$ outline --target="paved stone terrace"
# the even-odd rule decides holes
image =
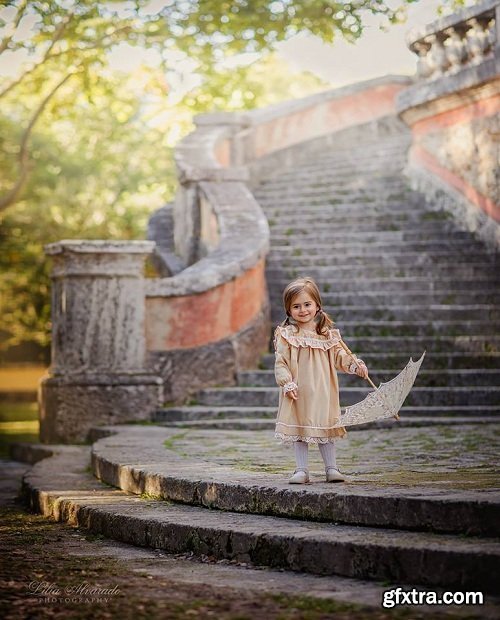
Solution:
[[[349,476],[349,485],[368,485],[372,487],[412,487],[416,485],[436,489],[457,489],[478,490],[500,496],[500,469],[498,458],[500,451],[500,426],[496,424],[469,424],[463,425],[401,428],[395,421],[391,429],[371,430],[351,432],[344,438],[336,442],[337,450],[337,462],[341,471]],[[251,472],[282,475],[285,481],[294,469],[293,449],[276,442],[271,431],[203,430],[192,429],[177,433],[169,442],[172,450],[179,454]],[[317,446],[310,445],[309,461],[313,482],[323,482],[324,468]]]

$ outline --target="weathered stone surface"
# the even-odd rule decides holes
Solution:
[[[155,242],[155,246],[152,261],[161,277],[169,277],[178,273],[186,266],[179,257],[175,254],[173,226],[173,204],[168,204],[153,213],[148,222],[148,226],[147,235],[149,239]]]
[[[114,242],[69,240],[48,245],[45,250],[53,259],[52,278],[53,282],[52,315],[53,321],[51,371],[55,376],[92,371],[119,372],[139,372],[144,370],[145,345],[144,334],[144,303],[143,266],[145,257],[152,252],[153,242]]]
[[[239,332],[235,333],[232,337],[223,339],[216,342],[194,348],[165,351],[152,351],[149,356],[150,368],[164,380],[164,401],[173,404],[182,404],[201,389],[213,385],[235,385],[237,372],[244,369],[254,367],[260,354],[269,348],[269,307],[266,303],[258,317]]]
[[[163,400],[163,386],[161,378],[150,374],[136,375],[102,374],[93,376],[75,375],[68,377],[54,377],[46,379],[41,385],[39,406],[40,412],[40,438],[42,442],[53,443],[75,443],[87,441],[89,429],[96,424],[113,424],[141,420],[148,420],[157,407]]]
[[[426,197],[429,204],[435,212],[451,213],[457,226],[465,231],[469,231],[484,242],[486,248],[493,254],[497,254],[500,247],[500,225],[496,222],[483,211],[479,209],[469,201],[459,192],[428,171],[419,166],[413,165],[408,165],[407,172],[411,180],[412,187]]]
[[[385,438],[375,430],[356,433],[352,445],[364,444],[363,463],[370,462],[372,481],[367,483],[365,475],[348,474],[349,483],[340,485],[322,483],[300,487],[290,486],[278,471],[284,467],[279,458],[288,460],[285,447],[275,447],[276,471],[270,471],[272,432],[245,432],[245,442],[237,443],[238,430],[213,432],[191,429],[188,434],[171,429],[147,428],[128,430],[121,428],[116,436],[108,436],[96,442],[92,449],[92,462],[95,475],[106,482],[135,493],[150,493],[170,500],[228,510],[355,524],[448,532],[466,532],[483,535],[498,535],[498,517],[500,513],[500,495],[498,487],[475,490],[474,477],[469,475],[471,484],[467,491],[454,489],[443,474],[438,484],[428,484],[436,479],[444,464],[434,459],[437,471],[432,471],[420,462],[420,473],[413,476],[413,483],[388,484],[379,473],[384,456],[375,440]],[[400,437],[405,446],[423,432],[418,429],[402,429],[397,427],[383,440],[392,443],[395,437]],[[460,445],[447,447],[454,460],[466,466],[470,453],[460,454]],[[493,426],[473,430],[477,437],[487,437]],[[434,427],[436,437],[449,437],[450,430]],[[317,465],[319,451],[311,449],[311,457]],[[396,459],[405,460],[404,449],[399,449]],[[458,439],[466,426],[451,432]],[[353,461],[360,458],[351,452],[348,457]],[[417,445],[425,450],[425,444],[418,438]],[[371,437],[375,445],[371,445],[367,438]],[[492,466],[490,479],[495,474]],[[482,486],[478,477],[476,485]]]
[[[462,178],[470,185],[486,196],[490,197],[493,202],[500,204],[500,180],[498,144],[490,137],[500,134],[500,114],[470,119],[470,123],[464,123],[451,127],[443,127],[438,130],[423,136],[421,144],[427,151],[434,155],[441,165]],[[500,105],[500,98],[496,109],[498,110]]]
[[[40,437],[43,442],[77,442],[85,440],[90,427],[96,423],[145,419],[162,401],[162,380],[147,371],[145,360],[145,302],[143,268],[145,257],[152,252],[154,243],[147,241],[117,242],[68,240],[48,245],[45,250],[54,259],[52,302],[52,356],[49,376],[42,381],[40,392]]]
[[[484,592],[496,592],[496,576],[500,554],[499,544],[491,540],[456,538],[448,535],[304,522],[284,518],[212,511],[201,508],[168,504],[157,500],[144,500],[104,486],[84,472],[89,453],[82,447],[79,454],[59,455],[36,464],[23,478],[23,497],[30,507],[57,520],[65,520],[105,536],[140,546],[151,546],[173,552],[193,551],[197,554],[209,554],[219,558],[234,558],[255,563],[320,574],[339,574],[361,578],[393,580],[399,583],[417,583],[462,588],[477,588]]]

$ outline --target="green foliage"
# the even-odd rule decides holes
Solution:
[[[49,264],[43,253],[44,244],[66,238],[113,238],[126,239],[143,237],[148,214],[173,196],[175,185],[171,148],[162,129],[149,126],[140,114],[141,100],[131,92],[129,78],[112,76],[103,84],[95,83],[92,103],[73,85],[68,84],[66,90],[46,111],[44,120],[32,134],[31,173],[15,205],[4,212],[0,229],[0,312],[6,336],[3,341],[4,348],[29,339],[45,346],[49,340],[50,317],[49,296],[50,287]],[[14,118],[15,108],[6,106],[2,111],[10,116],[0,116],[1,135],[0,140],[0,188],[7,186],[15,167],[9,156],[15,148],[19,130]],[[31,94],[23,92],[15,100],[28,106]]]
[[[325,87],[311,74],[293,74],[288,66],[270,53],[274,44],[304,30],[330,42],[338,33],[352,41],[361,34],[365,15],[378,14],[387,22],[402,18],[401,8],[391,8],[383,2],[370,0],[342,3],[325,0],[236,0],[231,2],[215,0],[172,2],[153,12],[150,0],[118,1],[7,0],[0,7],[0,54],[24,52],[26,59],[17,76],[0,78],[0,311],[2,318],[0,350],[29,340],[46,346],[50,337],[50,292],[49,265],[42,251],[45,244],[65,238],[141,238],[144,234],[148,215],[174,196],[176,180],[171,145],[192,128],[192,114],[218,109],[247,109],[309,94]],[[111,70],[109,54],[125,45],[157,51],[159,66],[143,67],[128,75]],[[169,88],[180,74],[178,59],[190,58],[200,78],[199,84],[174,104]],[[221,61],[241,52],[261,52],[261,59],[249,65],[228,67]]]

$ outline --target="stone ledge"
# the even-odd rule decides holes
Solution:
[[[357,94],[369,89],[392,84],[409,85],[414,81],[412,77],[401,75],[388,74],[386,75],[344,86],[339,88],[330,89],[322,92],[298,99],[282,102],[268,106],[264,108],[248,111],[242,119],[244,123],[253,125],[262,123],[294,113],[308,108],[317,105],[352,95]]]
[[[258,564],[318,574],[336,574],[368,579],[391,580],[397,583],[415,583],[496,593],[500,554],[500,546],[497,541],[459,538],[449,536],[303,522],[273,517],[224,513],[189,506],[173,505],[163,501],[142,499],[108,487],[87,474],[88,448],[75,448],[72,454],[59,453],[37,464],[23,476],[22,497],[30,508],[58,521],[64,521],[128,544],[164,549],[172,553],[192,551],[196,554],[210,554],[217,558],[237,559]]]
[[[230,182],[212,183],[200,183],[200,189],[212,205],[218,220],[220,238],[217,247],[206,256],[173,277],[146,280],[146,297],[166,297],[198,294],[214,288],[242,275],[266,256],[269,249],[269,229],[266,217],[248,189],[243,183]]]
[[[478,65],[466,67],[454,74],[441,76],[431,80],[419,82],[402,91],[396,98],[396,112],[410,125],[420,119],[455,108],[484,99],[498,93],[498,77],[500,73],[500,53],[497,57],[488,58]]]
[[[75,253],[84,254],[88,253],[93,254],[99,253],[108,254],[133,254],[137,253],[142,254],[153,252],[154,242],[142,240],[129,240],[125,241],[113,240],[93,240],[65,239],[60,241],[48,244],[44,246],[45,253],[49,255],[57,255],[67,250]]]
[[[432,490],[417,486],[405,489],[380,487],[365,484],[332,486],[324,483],[315,491],[291,487],[280,474],[250,473],[202,460],[190,460],[168,449],[163,442],[174,438],[178,431],[161,427],[127,428],[123,426],[110,428],[117,434],[102,438],[93,444],[91,457],[93,470],[96,477],[125,491],[138,494],[149,493],[167,500],[231,511],[370,526],[489,535],[499,535],[500,497],[480,492],[458,492],[447,489]],[[110,427],[106,427],[101,432],[109,433]]]

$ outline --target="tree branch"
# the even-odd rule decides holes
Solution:
[[[9,192],[0,199],[0,212],[4,210],[15,202],[26,181],[29,171],[29,158],[28,143],[33,129],[48,103],[56,93],[72,76],[76,74],[76,71],[73,71],[60,80],[39,105],[32,117],[22,136],[18,158],[19,164],[19,178]]]
[[[29,75],[32,73],[42,65],[50,58],[52,58],[57,55],[51,53],[55,45],[61,38],[68,25],[74,16],[72,11],[63,22],[59,25],[51,42],[42,59],[31,68],[26,71],[16,80],[12,82],[0,92],[0,99],[6,95]]]
[[[51,51],[58,39],[54,39],[47,50],[42,60],[26,71],[16,80],[12,82],[0,92],[0,99],[6,95],[14,88],[18,85],[29,75],[35,71],[49,60],[60,58],[75,50],[72,48],[53,53]],[[113,44],[112,41],[105,43],[106,40],[122,32],[130,31],[131,27],[129,25],[118,28],[113,32],[104,35],[95,41],[90,45],[82,48],[78,48],[78,51],[84,52],[98,48],[105,49]],[[62,35],[62,30],[57,38],[59,39]],[[69,21],[65,24],[64,29],[67,25]]]

